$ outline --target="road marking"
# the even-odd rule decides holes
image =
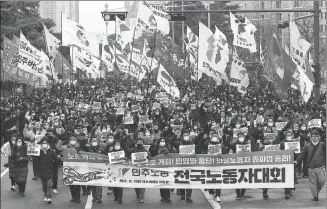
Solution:
[[[1,174],[1,179],[9,170],[9,168],[6,168]]]
[[[201,189],[201,190],[208,201],[213,208],[214,209],[221,209],[221,207],[219,203],[213,199],[212,198],[210,194],[206,191],[203,190],[205,189]]]
[[[92,194],[91,194],[89,195],[88,196],[87,201],[85,207],[85,209],[91,209],[92,207],[92,202],[93,204],[92,199]]]

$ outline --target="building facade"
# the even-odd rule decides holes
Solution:
[[[61,14],[65,15],[71,19],[76,22],[79,22],[79,1],[40,1],[39,6],[39,12],[41,17],[47,19],[52,19],[55,23],[56,24],[53,30],[56,34],[61,32]]]

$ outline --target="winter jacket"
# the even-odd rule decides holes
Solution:
[[[57,156],[54,150],[49,147],[47,150],[45,150],[41,149],[40,152],[39,173],[39,177],[42,179],[48,179],[53,177],[54,169],[54,164],[56,160],[58,160]]]
[[[17,147],[13,150],[15,150],[14,155],[16,159],[15,160],[15,166],[14,170],[15,174],[15,178],[16,182],[25,182],[27,181],[28,171],[28,161],[29,159],[27,155],[27,145],[24,143],[21,147]]]
[[[315,145],[311,142],[307,144],[305,144],[303,149],[299,155],[296,160],[298,164],[304,159],[306,158],[306,162],[305,163],[308,167],[309,168],[313,169],[314,168],[318,168],[324,166],[326,166],[326,144],[322,142],[320,142],[316,145]]]

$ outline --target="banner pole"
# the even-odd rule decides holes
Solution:
[[[150,73],[151,71],[154,78],[154,76],[152,71],[152,67],[154,56],[156,46],[156,42],[157,30],[155,30],[154,47],[153,45],[152,55],[150,67],[149,71],[147,73],[147,88],[145,108],[146,110],[147,108],[148,93],[150,78]]]

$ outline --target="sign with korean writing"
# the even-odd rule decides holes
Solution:
[[[141,107],[138,105],[132,105],[132,112],[137,112],[141,110]]]
[[[222,151],[221,144],[216,144],[218,145],[208,145],[208,154],[222,154]]]
[[[279,131],[283,129],[287,124],[289,122],[276,122],[275,125],[276,125],[276,129]]]
[[[316,128],[314,127],[318,128],[321,128],[322,127],[321,124],[321,119],[312,119],[312,120],[308,122],[308,127],[309,129],[312,128]]]
[[[159,155],[149,160],[147,164],[137,165],[131,164],[128,160],[121,164],[108,164],[108,156],[94,153],[87,153],[81,152],[78,154],[75,150],[64,148],[63,179],[65,185],[83,185],[113,187],[138,188],[178,188],[199,189],[203,188],[212,189],[265,188],[294,188],[294,174],[293,151],[262,152],[231,154],[217,156],[211,155],[183,155],[170,153],[166,155]]]
[[[292,150],[296,153],[300,153],[300,142],[285,142],[285,150]]]
[[[124,115],[125,109],[123,108],[118,108],[116,114],[117,115]]]
[[[112,152],[108,153],[108,157],[109,161],[110,164],[119,163],[121,163],[125,161],[125,152],[123,151],[119,151],[117,152]]]
[[[11,143],[7,142],[1,147],[1,155],[6,156],[10,156],[11,155],[11,151],[10,144]]]
[[[124,117],[124,124],[134,124],[134,121],[132,116],[130,116],[126,117],[128,116]]]
[[[238,143],[236,146],[236,153],[245,152],[251,152],[251,144],[239,145]]]
[[[279,151],[280,149],[280,144],[277,144],[273,145],[266,145],[264,146],[264,150],[262,151]]]
[[[147,163],[148,161],[147,156],[148,158],[148,153],[146,152],[138,152],[136,153],[132,153],[131,156],[132,164],[134,164]]]
[[[96,110],[97,109],[101,109],[101,102],[94,102],[92,106],[92,108]]]
[[[34,156],[40,156],[40,145],[35,143],[29,143],[27,146],[27,155]]]
[[[264,133],[264,144],[268,144],[274,142],[276,137],[277,137],[277,133]]]
[[[148,120],[148,115],[139,115],[139,123],[141,124],[145,124]]]
[[[145,96],[140,95],[136,95],[136,98],[135,96],[136,101],[143,101],[144,97]]]
[[[195,154],[195,146],[194,144],[192,145],[179,145],[179,154]]]

